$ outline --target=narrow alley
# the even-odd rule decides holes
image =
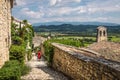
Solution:
[[[58,72],[47,66],[47,64],[46,60],[42,57],[40,61],[38,61],[36,56],[35,56],[33,52],[34,57],[33,55],[32,60],[26,63],[28,65],[32,68],[29,74],[26,75],[21,77],[22,80],[68,80],[68,78],[62,74]]]

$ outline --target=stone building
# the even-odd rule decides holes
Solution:
[[[107,41],[107,28],[103,27],[104,26],[99,26],[97,29],[97,42],[106,41]]]
[[[4,66],[4,62],[8,60],[9,60],[9,50],[11,42],[11,8],[13,7],[14,1],[15,0],[0,0],[0,66],[1,68],[3,64]]]
[[[25,26],[25,23],[24,25],[23,21],[16,19],[18,18],[13,18],[12,22],[17,25],[16,28],[20,28],[21,26],[21,28]]]
[[[16,18],[15,19],[12,15],[12,23],[16,24],[16,28],[23,28],[25,25],[25,23],[23,22],[24,21]],[[31,25],[31,23],[27,22],[28,25]]]
[[[107,28],[101,26],[96,29],[98,30],[97,33],[98,31],[97,36],[97,42],[90,45],[88,48],[89,49],[99,53],[99,55],[100,55],[105,58],[111,60],[115,61],[120,62],[120,43],[111,42],[107,41]]]

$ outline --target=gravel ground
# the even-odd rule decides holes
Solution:
[[[34,55],[31,61],[27,62],[27,66],[28,65],[32,68],[30,73],[26,75],[21,77],[22,80],[70,80],[68,78],[61,73],[58,72],[47,66],[46,63],[47,63],[43,57],[42,57],[40,61],[38,61],[35,55]]]

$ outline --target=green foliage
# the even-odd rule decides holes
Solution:
[[[28,36],[28,33],[25,25],[21,30],[20,28],[19,35],[24,41],[25,39],[25,37]]]
[[[19,61],[15,60],[10,60],[12,61],[7,61],[4,66],[0,69],[0,80],[21,80],[20,77],[21,79],[21,75],[23,75],[28,74],[31,69],[30,67],[20,63]]]
[[[32,41],[34,31],[33,30],[31,25],[27,24],[27,20],[22,21],[24,22],[25,26],[23,28],[19,27],[21,28],[16,28],[17,25],[13,23],[11,25],[11,29],[12,41],[12,45],[10,49],[10,61],[6,62],[4,66],[3,66],[1,70],[0,68],[0,80],[20,80],[21,75],[23,75],[27,74],[30,70],[31,68],[25,65],[24,62],[25,58],[25,54],[29,55],[28,56],[28,59],[31,59],[31,56],[32,50],[26,50],[27,45],[28,41],[31,43],[30,46],[32,46]]]
[[[63,38],[59,39],[52,39],[45,41],[43,45],[45,50],[45,56],[49,64],[53,63],[52,62],[53,57],[54,53],[53,50],[53,46],[51,44],[52,42],[59,43],[72,46],[79,47],[83,47],[87,46],[92,43],[94,42],[94,40],[87,38],[80,39],[68,38],[64,39],[66,38]]]
[[[36,47],[34,47],[34,52],[37,53],[40,49],[40,47],[38,46]]]
[[[21,28],[16,28],[17,25],[13,23],[11,24],[12,28],[11,26],[12,41],[12,45],[10,51],[10,59],[15,60],[19,60],[17,61],[23,62],[25,58],[24,57],[26,53],[29,60],[31,59],[31,54],[32,56],[31,52],[32,54],[32,50],[27,50],[27,44],[29,41],[30,44],[29,45],[32,49],[32,40],[34,35],[34,31],[31,25],[29,25],[27,20],[23,20],[23,22],[25,26],[21,27],[23,28],[19,27]]]
[[[17,35],[16,28],[17,25],[13,23],[11,25],[11,35],[13,36]]]
[[[22,76],[27,74],[31,71],[31,67],[24,65],[22,65],[21,68],[21,74]]]
[[[43,47],[44,45],[45,51],[45,56],[49,64],[51,64],[53,59],[54,52],[53,51],[53,47],[49,41],[45,41]]]
[[[27,20],[23,20],[23,22],[25,25],[29,22]]]
[[[5,66],[4,64],[3,69],[4,67],[8,67],[17,66],[21,64],[16,60],[13,60],[5,62]]]
[[[114,42],[120,42],[120,36],[111,36],[107,38],[109,39],[107,40]]]
[[[34,36],[34,30],[32,26],[30,24],[28,28],[30,29],[30,31],[33,38]]]
[[[12,45],[10,49],[10,60],[17,60],[22,63],[24,63],[25,55],[25,48],[22,46]]]
[[[19,70],[21,70],[20,63],[17,61],[8,61],[8,63],[7,61],[1,70],[0,68],[0,80],[20,80],[21,75],[21,71]]]
[[[21,37],[17,36],[13,36],[12,39],[12,44],[16,45],[20,45],[24,43],[24,41]]]
[[[79,47],[84,47],[84,45],[83,40],[79,40],[71,39],[52,39],[48,41],[50,42],[54,42],[63,44],[68,45]]]
[[[56,33],[58,33],[54,35],[59,36],[61,35],[62,37],[63,35],[60,34],[75,36],[75,35],[78,36],[94,36],[94,38],[97,34],[96,35],[97,31],[98,30],[96,30],[98,26],[99,25],[76,25],[66,24],[62,24],[60,25],[45,25],[35,26],[34,28],[35,32],[38,32],[42,33],[40,32],[45,33],[46,31],[46,33],[50,32],[54,33],[52,32]],[[111,36],[115,36],[120,34],[120,25],[116,26],[104,26],[107,27],[108,31],[108,35]],[[42,34],[42,36],[47,36],[43,34]]]
[[[32,56],[32,50],[30,48],[27,52],[27,56],[28,60],[31,60]]]

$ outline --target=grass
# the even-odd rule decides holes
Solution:
[[[109,39],[109,41],[116,42],[120,42],[120,37],[115,36],[111,36],[107,39]]]

